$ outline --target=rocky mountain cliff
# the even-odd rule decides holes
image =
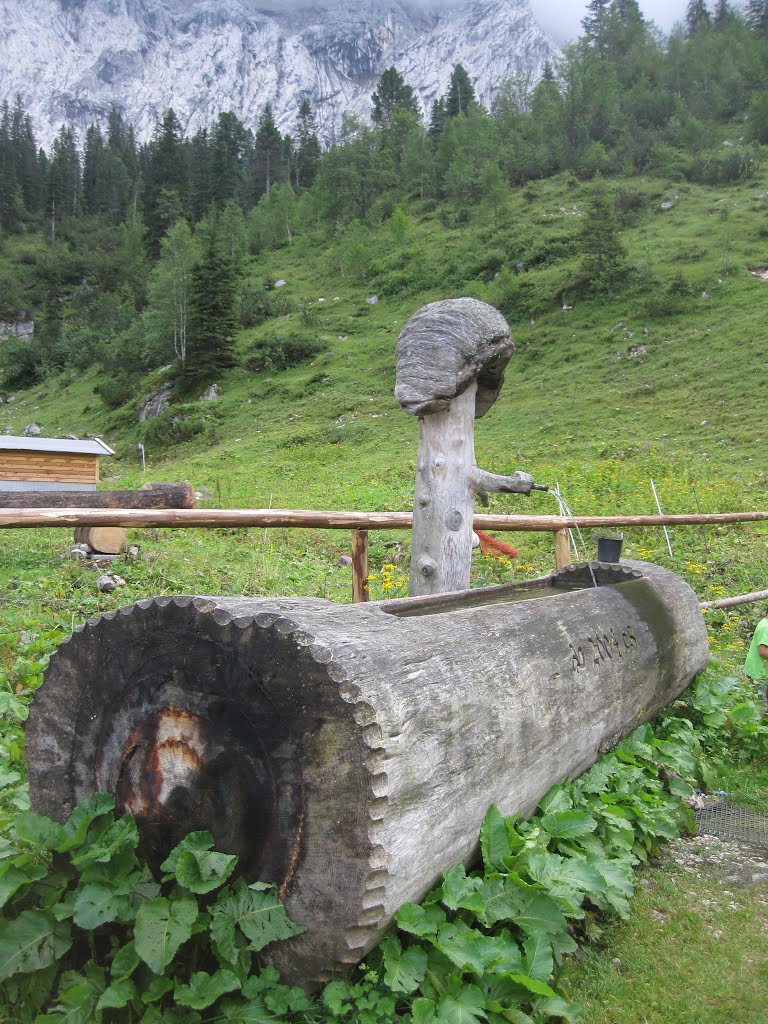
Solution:
[[[39,143],[48,145],[63,121],[74,125],[82,135],[89,122],[102,122],[113,104],[135,125],[139,139],[147,139],[163,112],[172,106],[189,134],[211,123],[219,112],[233,110],[250,127],[254,127],[265,102],[271,101],[280,130],[291,131],[301,98],[310,98],[324,141],[332,141],[346,112],[368,119],[371,94],[382,71],[393,63],[415,90],[427,114],[433,100],[445,92],[453,66],[460,62],[467,68],[481,103],[489,105],[500,83],[517,72],[530,72],[535,80],[556,48],[535,21],[527,0],[317,0],[270,4],[263,0],[0,0],[0,98],[11,102],[18,93],[31,115]]]

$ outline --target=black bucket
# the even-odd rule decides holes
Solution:
[[[617,563],[620,561],[623,539],[619,538],[599,538],[597,546],[597,557],[600,562]]]

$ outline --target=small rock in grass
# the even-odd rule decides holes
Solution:
[[[349,567],[353,564],[352,559],[349,555],[343,554],[339,556],[336,564],[340,567]]]
[[[116,582],[110,574],[102,574],[97,580],[96,585],[98,590],[102,593],[112,593],[116,588]]]

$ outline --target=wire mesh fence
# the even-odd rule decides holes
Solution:
[[[716,803],[696,811],[696,819],[699,833],[714,836],[721,839],[738,842],[768,850],[768,814],[748,810],[729,801],[719,801]]]

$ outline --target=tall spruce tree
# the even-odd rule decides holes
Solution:
[[[746,15],[747,23],[755,34],[761,38],[768,38],[768,0],[749,0],[746,9]]]
[[[171,225],[185,215],[188,198],[189,182],[187,159],[187,146],[179,119],[170,107],[156,128],[151,142],[146,152],[146,168],[144,178],[144,203],[148,245],[151,253],[158,256],[162,237]]]
[[[585,16],[581,23],[586,41],[597,50],[601,57],[605,54],[607,47],[607,32],[609,21],[609,14],[610,0],[591,0],[586,6]]]
[[[22,215],[23,203],[20,187],[16,176],[15,165],[15,155],[12,142],[11,125],[11,115],[8,103],[4,101],[2,105],[0,116],[0,231],[13,231],[18,225]]]
[[[710,27],[711,23],[711,17],[705,0],[689,0],[686,11],[685,20],[686,29],[689,35]]]
[[[614,198],[601,176],[597,175],[592,182],[587,207],[580,234],[580,247],[583,255],[582,268],[594,290],[604,290],[619,280],[626,270],[627,254],[620,238]]]
[[[253,139],[251,133],[233,112],[219,113],[210,135],[210,155],[211,163],[210,176],[211,198],[221,207],[231,200],[243,201],[246,171],[253,146]]]
[[[445,98],[445,109],[448,117],[455,117],[465,114],[477,104],[473,85],[465,68],[461,64],[457,64],[454,68],[450,79],[448,91]]]
[[[394,118],[397,111],[409,111],[418,118],[420,114],[419,105],[411,86],[407,84],[395,67],[391,66],[382,73],[377,86],[372,95],[373,108],[371,118],[374,124],[385,130],[392,128]]]
[[[189,319],[187,329],[186,361],[184,371],[185,378],[194,381],[213,378],[219,371],[235,365],[236,298],[238,281],[237,265],[222,234],[220,219],[214,207],[201,222],[194,233],[199,246],[199,258],[191,273],[191,291],[189,297]]]
[[[296,128],[296,143],[295,176],[297,190],[310,188],[317,174],[321,153],[314,114],[309,100],[305,96],[300,103]]]
[[[282,137],[275,123],[271,104],[267,101],[261,113],[255,138],[254,167],[255,188],[257,197],[263,194],[269,195],[272,184],[285,178],[285,164],[283,158],[283,142]]]
[[[712,21],[715,28],[719,31],[725,28],[735,20],[736,13],[731,3],[727,0],[717,0],[712,17]]]

